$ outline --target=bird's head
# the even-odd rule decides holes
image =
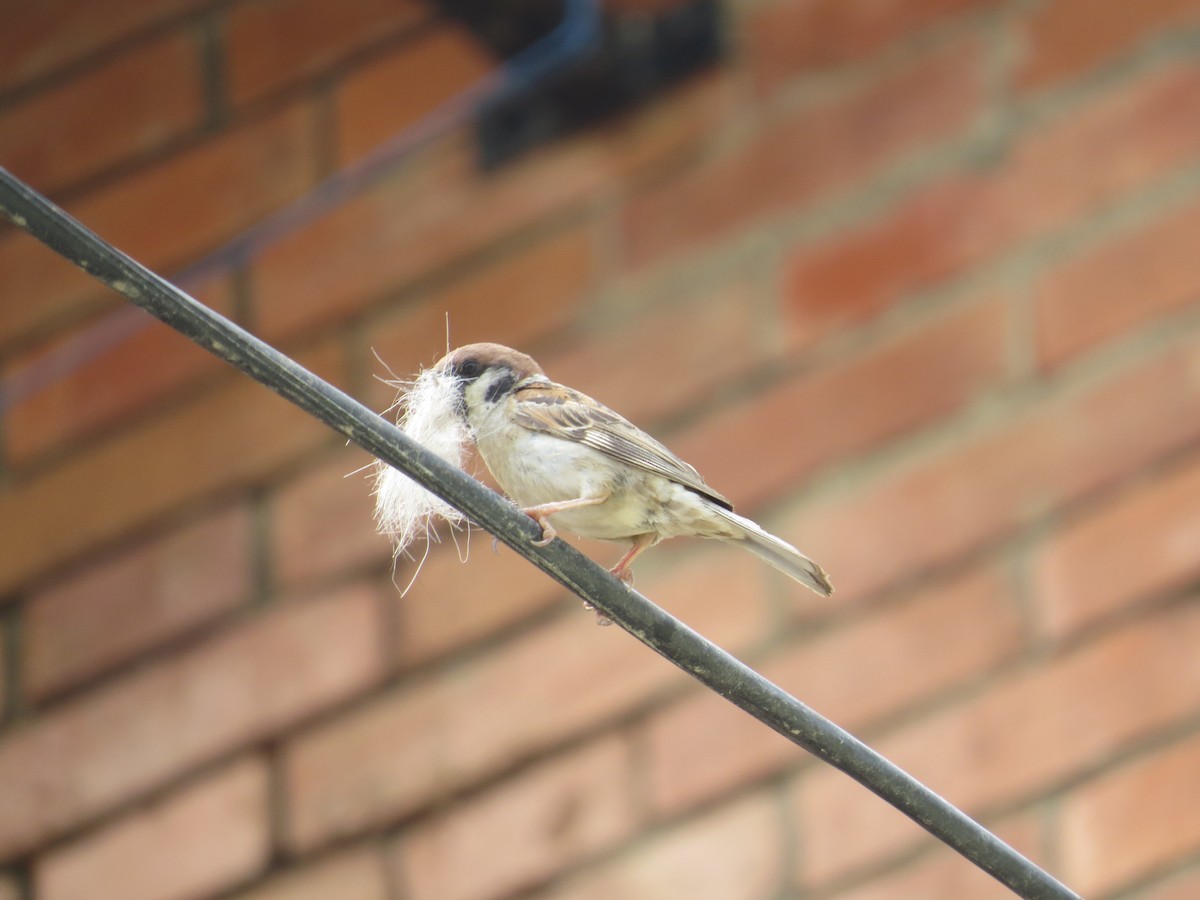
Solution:
[[[457,348],[436,364],[435,371],[444,376],[451,376],[457,381],[460,399],[460,413],[469,420],[501,401],[518,385],[531,378],[545,377],[541,367],[529,356],[506,346],[494,343],[476,343]]]

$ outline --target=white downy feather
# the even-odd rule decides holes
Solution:
[[[406,435],[458,468],[463,468],[470,439],[468,428],[456,411],[458,400],[458,386],[456,377],[429,369],[424,371],[412,383],[402,384],[397,403],[401,410],[397,424]],[[405,551],[419,536],[429,540],[435,520],[441,520],[453,526],[461,525],[464,519],[460,512],[422,487],[406,475],[378,460],[375,465],[375,519],[378,531],[392,538],[397,556]]]

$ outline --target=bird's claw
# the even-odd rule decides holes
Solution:
[[[613,620],[600,611],[592,604],[585,600],[583,603],[584,608],[589,611],[595,611],[596,615],[596,625],[603,627],[612,626]]]
[[[533,546],[543,547],[548,545],[557,537],[557,533],[553,526],[546,520],[534,518],[534,521],[537,522],[542,529],[542,538],[532,541]]]
[[[634,580],[634,574],[630,568],[626,567],[617,567],[610,570],[610,573],[619,580],[629,587],[632,587]]]

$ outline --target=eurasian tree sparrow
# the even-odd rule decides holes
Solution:
[[[549,380],[532,357],[495,343],[477,343],[453,350],[436,365],[435,373],[454,378],[459,392],[458,413],[465,421],[478,452],[500,486],[543,530],[542,545],[556,537],[556,526],[583,537],[632,542],[611,573],[631,583],[630,565],[642,552],[667,537],[695,536],[735,542],[821,595],[834,591],[821,567],[787,543],[733,512],[730,501],[706,485],[697,471],[643,431],[592,398]]]

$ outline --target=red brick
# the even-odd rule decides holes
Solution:
[[[416,900],[485,900],[492,897],[516,895],[624,839],[634,828],[629,750],[620,738],[608,737],[550,761],[403,833],[395,849],[395,863],[406,897]]]
[[[1200,204],[1192,204],[1132,232],[1128,232],[1077,255],[1044,276],[1035,284],[1038,354],[1044,366],[1052,368],[1092,348],[1117,339],[1140,326],[1183,309],[1200,298],[1200,274],[1196,273],[1194,236],[1200,228]]]
[[[284,777],[289,796],[288,841],[293,850],[307,850],[340,837],[402,817],[440,797],[526,758],[529,754],[628,711],[683,677],[669,664],[617,628],[598,629],[591,613],[575,610],[451,671],[413,683],[295,739],[283,751]],[[646,580],[645,593],[700,631],[734,652],[764,635],[769,625],[761,564],[731,548]],[[725,585],[739,585],[737,604],[730,601]],[[475,589],[481,604],[489,598]]]
[[[14,4],[6,9],[5,28],[0,31],[0,58],[5,64],[0,70],[0,88],[8,89],[64,66],[144,29],[199,7],[208,0],[166,0],[150,4],[135,0],[111,0],[102,4],[79,0],[60,0],[48,3]]]
[[[863,0],[790,0],[771,4],[754,12],[748,21],[749,53],[757,83],[762,90],[773,90],[787,79],[874,56],[889,44],[955,16],[996,5],[992,0],[898,0],[884,4]]]
[[[896,338],[827,369],[801,374],[704,420],[673,443],[673,448],[702,472],[708,482],[748,510],[777,496],[824,466],[839,463],[958,408],[1002,380],[1007,367],[1006,306],[1003,302],[988,301],[952,312],[919,331]]]
[[[929,836],[925,842],[931,845],[930,851],[897,871],[889,871],[860,886],[830,895],[837,900],[895,900],[899,898],[921,898],[925,900],[994,900],[1010,900],[1014,895],[1011,890],[946,846],[937,843]],[[1037,814],[1027,814],[993,828],[994,834],[1037,864],[1045,865],[1043,847],[1045,843],[1044,830]]]
[[[443,755],[444,732],[454,714],[444,707],[444,691],[428,689],[394,692],[288,743],[283,752],[283,776],[287,797],[286,841],[293,851],[302,851],[397,817],[432,799],[447,785]]]
[[[805,506],[778,525],[777,532],[820,561],[836,583],[839,597],[857,598],[928,567],[945,564],[1111,482],[1194,440],[1200,432],[1200,421],[1192,414],[1200,397],[1200,385],[1193,375],[1200,360],[1200,346],[1193,341],[1162,352],[1097,384],[1048,396],[1007,420],[941,450],[889,466]]]
[[[245,377],[240,376],[160,418],[123,433],[94,450],[0,493],[0,544],[9,550],[0,557],[0,590],[16,586],[90,548],[217,491],[259,482],[282,464],[329,440],[332,432],[311,417]],[[340,361],[327,346],[304,360],[326,378],[341,379],[332,369]]]
[[[354,900],[389,900],[385,863],[382,855],[373,847],[351,850],[286,872],[273,878],[261,887],[236,895],[236,900],[327,900],[338,897]]]
[[[284,605],[194,649],[134,673],[104,689],[80,697],[0,738],[0,779],[7,785],[5,803],[0,806],[0,859],[10,859],[237,748],[269,736],[321,710],[344,701],[375,682],[381,675],[378,604],[374,592],[358,586],[314,601]]]
[[[787,292],[798,338],[812,341],[839,327],[869,319],[918,291],[939,285],[1031,239],[1048,235],[1077,219],[1119,201],[1125,195],[1155,182],[1200,154],[1200,117],[1179,117],[1178,110],[1200,91],[1200,67],[1179,65],[1159,70],[1060,114],[1017,139],[1008,154],[990,170],[955,175],[919,191],[878,217],[818,243],[806,243],[791,260]]]
[[[375,847],[368,847],[352,850],[289,870],[272,878],[261,887],[235,895],[236,900],[328,900],[335,897],[350,900],[388,900],[388,878],[383,857]]]
[[[0,296],[0,352],[6,353],[14,342],[26,342],[43,338],[54,330],[70,326],[86,315],[108,311],[121,306],[120,298],[40,242],[18,229],[0,227],[0,264],[9,282],[21,285],[22,296],[35,296],[46,300],[47,305],[23,303],[16,303],[16,293],[6,292]]]
[[[269,507],[272,522],[270,544],[276,582],[285,587],[297,587],[317,582],[333,574],[380,562],[390,556],[388,540],[377,534],[374,526],[372,488],[368,472],[357,472],[374,459],[364,451],[355,448],[340,451],[328,462],[306,472],[287,484],[272,498]]]
[[[632,851],[541,895],[548,900],[605,900],[612,898],[686,897],[701,900],[744,900],[781,895],[784,873],[782,853],[783,836],[775,799],[755,794],[639,842]]]
[[[252,584],[250,518],[246,508],[235,508],[144,543],[125,554],[102,561],[30,597],[22,616],[22,684],[28,698],[35,700],[92,678],[166,641],[186,633],[226,613],[249,598]]]
[[[1200,638],[1200,607],[1173,611],[1118,632],[1036,669],[1016,673],[982,694],[944,708],[874,742],[875,749],[959,807],[973,815],[999,804],[1012,805],[1098,766],[1164,728],[1170,728],[1200,711],[1200,665],[1178,663],[1195,658],[1191,650]],[[839,772],[822,766],[799,777],[794,798],[800,833],[806,836],[805,882],[816,885],[891,856],[912,845],[922,833],[918,826]]]
[[[1056,0],[1033,8],[1018,25],[1018,35],[1022,45],[1021,59],[1017,71],[1017,84],[1024,89],[1044,88],[1084,74],[1135,50],[1138,44],[1177,29],[1195,26],[1200,20],[1200,6],[1193,0],[1146,0],[1136,3],[1097,3],[1090,0]]]
[[[1200,894],[1200,870],[1193,868],[1168,879],[1163,882],[1143,891],[1138,894],[1139,900],[1192,900]]]
[[[1200,842],[1200,809],[1194,801],[1200,790],[1200,739],[1192,737],[1109,771],[1071,792],[1062,799],[1060,841],[1063,877],[1084,896],[1108,895],[1155,870],[1193,857]]]
[[[625,257],[635,267],[670,254],[690,251],[756,219],[785,214],[835,192],[853,187],[889,161],[964,128],[979,111],[984,87],[982,60],[978,43],[962,42],[916,61],[909,69],[865,86],[856,86],[802,108],[781,121],[770,124],[738,146],[661,183],[634,192],[623,218]]]
[[[680,552],[678,556],[669,556],[665,550],[651,551],[641,558],[635,568],[639,575],[637,590],[720,646],[735,654],[773,636],[775,624],[771,598],[778,581],[775,571],[741,548],[717,542],[683,539],[677,542]],[[614,561],[618,545],[607,543],[601,546],[614,548],[606,558],[590,553],[606,565]],[[824,598],[806,598],[822,604]]]
[[[760,323],[756,321],[752,286],[741,280],[709,290],[700,287],[678,301],[663,301],[638,310],[632,318],[604,330],[603,323],[589,331],[586,343],[570,343],[539,359],[551,378],[580,389],[610,406],[640,425],[648,426],[652,421],[672,416],[712,398],[727,381],[736,378],[767,357],[767,348],[759,336]]]
[[[316,0],[256,0],[235,5],[229,12],[226,26],[229,88],[234,103],[243,104],[329,70],[354,54],[391,37],[428,17],[428,8],[414,0],[353,0],[332,4]]]
[[[995,201],[987,201],[991,190],[985,178],[965,176],[935,185],[913,197],[881,221],[868,223],[865,227],[802,248],[791,261],[786,292],[797,338],[802,342],[816,341],[829,331],[873,317],[911,293],[963,271],[980,260],[991,245],[1000,243],[1016,225],[1008,218],[994,215]]]
[[[283,329],[271,318],[288,305],[303,311],[305,321],[351,313],[416,279],[449,266],[458,272],[468,257],[499,238],[602,193],[615,182],[670,159],[726,111],[731,93],[725,81],[710,78],[698,81],[674,97],[674,102],[647,109],[604,130],[558,143],[495,173],[482,173],[476,168],[475,149],[464,134],[445,140],[405,164],[396,175],[269,248],[253,266],[256,298],[266,312],[263,322],[271,337]]]
[[[37,895],[44,900],[68,900],[85,896],[99,900],[178,900],[208,896],[242,882],[266,866],[270,851],[267,766],[259,759],[246,759],[110,824],[95,832],[37,859],[34,878]]]
[[[343,164],[360,158],[390,138],[399,134],[496,69],[498,62],[461,26],[445,25],[426,32],[388,55],[358,70],[339,84],[335,96],[335,121],[339,158]],[[398,84],[406,88],[397,92]]]
[[[221,361],[165,325],[130,307],[120,307],[77,330],[59,336],[4,365],[5,378],[26,376],[37,367],[53,367],[59,371],[51,382],[22,398],[16,398],[9,408],[4,437],[12,464],[19,466],[65,445],[75,444],[141,411],[204,376],[222,369]],[[232,310],[231,284],[223,277],[193,292],[204,304],[229,317]],[[126,328],[137,328],[132,334],[80,363],[74,358],[79,348],[106,342],[108,333]]]
[[[68,211],[97,233],[150,268],[169,276],[173,269],[234,236],[310,186],[315,167],[312,118],[307,106],[301,104],[224,134],[68,204]],[[5,272],[6,290],[0,294],[0,344],[45,330],[80,309],[113,306],[111,296],[96,281],[22,233],[0,234],[0,270]]]
[[[395,571],[392,598],[396,645],[402,664],[414,665],[426,662],[529,617],[569,597],[566,590],[520,556],[503,545],[495,556],[490,550],[490,537],[484,532],[474,529],[469,539],[459,536],[466,562],[448,536],[443,546],[433,548],[422,564],[423,547],[413,547],[413,560],[401,560]],[[480,590],[480,585],[487,585],[486,593]]]
[[[128,160],[135,159],[200,126],[205,113],[199,43],[190,35],[175,33],[148,45],[138,47],[65,83],[35,95],[0,112],[0,154],[6,168],[41,191],[52,191]]]
[[[1038,610],[1051,634],[1060,638],[1106,615],[1166,591],[1180,588],[1192,583],[1200,569],[1195,549],[1200,545],[1200,459],[1193,459],[1183,466],[1118,497],[1052,537],[1036,557],[1036,583],[1038,590]]]
[[[596,277],[597,260],[592,238],[586,227],[563,230],[472,271],[461,272],[452,282],[375,320],[366,335],[371,347],[387,367],[401,378],[410,378],[420,367],[432,365],[446,351],[448,326],[452,346],[487,340],[521,347],[564,328],[578,317],[584,300]],[[288,328],[298,312],[279,308],[263,310],[267,328]],[[375,392],[381,402],[391,404],[395,388],[380,388]]]
[[[844,727],[855,729],[911,706],[914,702],[974,678],[1015,653],[1021,644],[1021,621],[1001,574],[986,570],[922,592],[884,610],[813,637],[803,637],[778,648],[759,669],[766,677]],[[705,692],[682,702],[650,720],[646,736],[649,804],[659,815],[671,815],[798,763],[807,757],[793,744],[714,694]]]
[[[9,650],[7,627],[4,622],[0,620],[0,727],[4,724],[10,711],[8,698],[9,692],[8,676],[10,663],[8,656]],[[0,900],[3,900],[3,893],[0,889]]]

